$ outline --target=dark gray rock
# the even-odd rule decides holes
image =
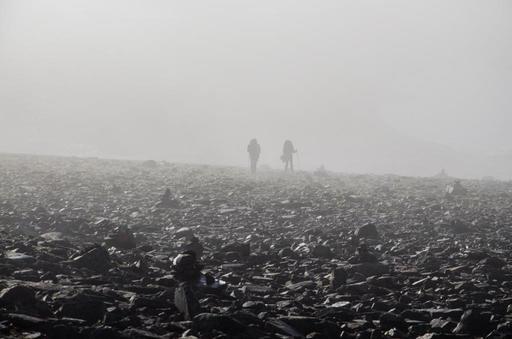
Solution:
[[[379,233],[375,224],[371,223],[369,223],[364,225],[357,228],[354,234],[358,237],[360,238],[375,239],[379,239],[380,237]]]
[[[334,254],[330,248],[326,246],[322,245],[317,245],[312,249],[311,254],[311,256],[317,258],[330,259],[334,258]]]
[[[383,330],[388,330],[394,328],[396,328],[402,330],[406,330],[408,326],[406,322],[402,317],[398,315],[393,313],[388,312],[382,314],[379,319],[380,325]]]
[[[90,323],[93,323],[103,319],[106,308],[105,303],[97,297],[85,294],[86,293],[79,293],[68,298],[64,298],[58,301],[62,304],[60,305],[59,312],[62,317],[71,318],[82,319]]]
[[[21,285],[17,285],[9,288],[3,289],[0,293],[0,305],[8,306],[12,306],[18,304],[31,304],[36,302],[35,293],[34,289],[30,287]]]
[[[366,277],[374,276],[378,276],[386,274],[390,272],[389,266],[382,263],[360,263],[362,264],[357,264],[353,265],[350,267],[350,271],[358,273]]]
[[[458,334],[483,335],[487,333],[492,330],[491,325],[490,318],[489,314],[480,312],[476,310],[468,310],[465,311],[456,327],[453,331],[453,333]]]
[[[201,313],[197,315],[193,318],[193,328],[198,331],[208,333],[214,330],[217,330],[226,333],[240,333],[245,331],[246,327],[242,323],[226,314]]]
[[[72,259],[72,262],[77,266],[82,267],[98,272],[104,272],[108,270],[111,266],[110,257],[107,251],[103,247],[99,246],[95,246],[91,248],[84,251],[84,253]]]
[[[348,277],[348,273],[347,272],[344,268],[340,267],[338,267],[331,272],[329,279],[331,288],[335,289],[346,283]]]

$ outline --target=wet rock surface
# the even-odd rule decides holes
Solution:
[[[300,173],[288,176],[270,171],[253,177],[239,169],[159,163],[0,155],[0,337],[13,338],[366,338],[508,338],[512,332],[512,183],[493,181],[459,181],[455,190],[445,191],[450,182],[443,178],[410,178],[394,176],[353,176]]]

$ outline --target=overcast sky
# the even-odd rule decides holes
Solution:
[[[419,162],[414,168],[394,167],[395,162],[380,166],[388,157],[378,160],[384,148],[396,153],[412,154],[417,147],[441,149],[483,154],[495,154],[512,150],[512,2],[505,0],[354,1],[264,0],[251,1],[75,0],[0,0],[0,151],[148,159],[153,158],[173,161],[241,165],[247,162],[246,145],[251,138],[257,137],[263,147],[262,162],[277,167],[282,143],[288,137],[296,143],[304,168],[314,168],[323,163],[333,170],[378,172],[393,171],[408,174],[421,174]],[[439,161],[428,172],[441,165]]]

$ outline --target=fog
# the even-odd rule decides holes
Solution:
[[[410,1],[268,1],[142,1],[0,0],[0,152],[8,152],[164,160],[179,162],[247,166],[246,146],[251,138],[257,138],[262,148],[260,163],[276,168],[282,167],[279,157],[284,139],[291,139],[299,151],[298,168],[309,171],[323,165],[329,170],[354,173],[389,173],[430,176],[445,168],[449,174],[464,177],[512,177],[512,94],[512,1]]]

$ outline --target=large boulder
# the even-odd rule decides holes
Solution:
[[[458,334],[468,334],[476,336],[481,336],[486,334],[493,329],[491,329],[490,314],[486,313],[482,313],[476,310],[467,310],[461,317],[459,322],[457,326],[453,331],[453,333]]]
[[[372,223],[369,223],[359,227],[355,232],[355,235],[360,238],[375,239],[379,239],[380,236],[376,226]]]
[[[31,287],[20,285],[15,286],[3,289],[0,293],[0,305],[8,306],[12,306],[18,304],[30,304],[36,302],[35,291]]]
[[[83,293],[79,293],[68,298],[63,299],[58,302],[62,303],[59,312],[62,317],[69,318],[81,319],[91,323],[95,322],[102,319],[104,315],[106,307],[104,302],[100,298]]]
[[[104,272],[108,270],[111,266],[110,257],[106,249],[100,246],[95,246],[85,250],[83,253],[72,259],[72,263],[77,266],[82,267],[98,272]]]

